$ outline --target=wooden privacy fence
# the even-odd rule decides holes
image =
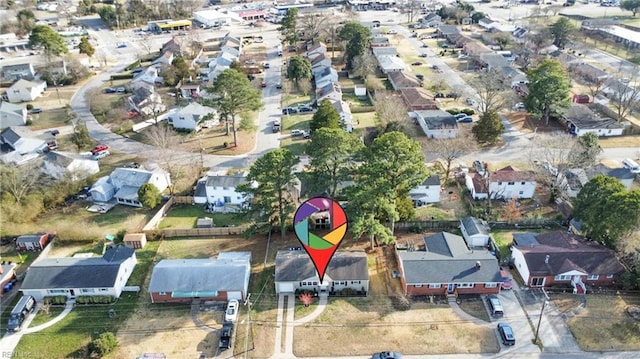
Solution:
[[[144,226],[142,229],[143,232],[151,231],[157,228],[158,225],[165,215],[170,209],[174,201],[174,197],[170,197],[169,199]]]
[[[194,197],[190,196],[173,196],[174,202],[172,203],[179,204],[193,204],[194,202]]]
[[[174,229],[164,229],[160,231],[164,238],[181,237],[200,237],[213,236],[236,235],[240,235],[248,228],[247,224],[242,226],[226,227],[202,228],[196,228]]]
[[[395,229],[415,229],[417,228],[426,230],[427,229],[452,229],[460,227],[460,221],[456,220],[450,221],[426,221],[404,222],[395,222]]]

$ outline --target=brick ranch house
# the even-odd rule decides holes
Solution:
[[[585,292],[588,286],[612,286],[625,270],[613,251],[595,242],[588,241],[583,237],[561,230],[542,234],[528,233],[514,234],[514,244],[511,249],[513,266],[518,271],[526,286],[533,287],[573,287],[574,293],[580,294]]]
[[[424,238],[424,246],[420,245],[416,248],[396,249],[396,253],[402,286],[405,294],[410,296],[431,295],[485,294],[497,294],[500,290],[501,276],[497,259],[485,249],[469,249],[463,237],[446,232],[441,232]]]

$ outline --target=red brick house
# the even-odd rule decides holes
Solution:
[[[470,250],[462,237],[446,232],[441,232],[424,238],[424,244],[412,249],[403,249],[397,248],[396,252],[399,268],[401,282],[406,295],[448,295],[469,294],[495,294],[499,292],[501,279],[500,270],[497,259],[486,250]]]
[[[426,89],[419,87],[415,87],[413,88],[404,88],[400,90],[403,99],[406,105],[410,111],[433,110],[438,110],[437,102],[433,99],[433,95],[429,93]]]
[[[613,251],[596,242],[588,241],[582,237],[561,230],[542,234],[526,233],[514,234],[514,245],[512,249],[512,260],[514,266],[522,278],[526,286],[535,287],[573,287],[574,293],[582,293],[586,290],[586,286],[609,286],[614,284],[620,275],[626,271]]]
[[[204,301],[213,301],[242,300],[246,299],[251,269],[251,252],[224,252],[219,254],[217,258],[175,259],[168,259],[162,260],[154,266],[148,290],[152,303],[191,303],[195,298]]]
[[[26,235],[19,236],[16,240],[16,249],[24,251],[28,250],[33,251],[39,251],[43,250],[46,245],[55,237],[56,233],[54,231],[49,233],[41,233]]]

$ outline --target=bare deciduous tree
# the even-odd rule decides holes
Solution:
[[[388,123],[395,122],[400,124],[409,118],[408,115],[408,108],[400,97],[384,90],[375,91],[374,102],[375,111],[379,119],[382,126],[385,127]]]
[[[424,150],[437,156],[440,161],[444,162],[445,174],[445,178],[449,178],[452,162],[471,152],[476,149],[477,145],[475,141],[469,133],[459,133],[457,137],[449,139],[429,139],[424,142]]]
[[[312,89],[312,85],[310,80],[305,78],[301,79],[299,79],[298,82],[297,86],[304,96],[308,95],[311,91]]]
[[[19,205],[23,201],[40,178],[40,170],[34,166],[30,166],[26,165],[18,167],[17,166],[11,167],[4,165],[0,165],[0,183],[1,192],[9,194]]]
[[[501,75],[498,71],[489,71],[487,72],[482,72],[469,83],[476,90],[478,97],[478,111],[482,114],[489,111],[496,111],[505,106],[505,100],[509,97],[504,94],[507,88],[502,82]]]
[[[165,124],[159,124],[161,125],[151,126],[144,132],[144,136],[147,140],[147,141],[158,149],[158,153],[157,158],[164,170],[170,175],[171,179],[170,194],[174,192],[176,182],[184,172],[176,156],[175,148],[181,143],[181,139],[169,125]]]
[[[376,71],[377,65],[377,61],[370,52],[366,51],[363,55],[355,57],[353,61],[353,69],[352,73],[357,76],[361,77],[366,80],[369,75],[374,75]]]
[[[325,23],[329,21],[329,16],[323,16],[320,14],[314,13],[304,15],[300,20],[300,24],[304,33],[304,38],[313,42],[314,43],[318,42],[320,34],[325,24]]]
[[[622,74],[618,74],[619,78],[610,80],[607,84],[607,87],[611,90],[610,99],[619,121],[623,121],[632,111],[640,107],[640,77],[637,71],[630,75],[630,77],[624,78]]]

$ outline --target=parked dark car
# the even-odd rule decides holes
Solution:
[[[460,96],[456,93],[447,93],[446,96],[448,98],[456,98]]]
[[[470,116],[465,116],[463,117],[458,119],[458,122],[463,123],[471,123],[473,122],[473,118]]]
[[[445,98],[445,94],[443,93],[435,93],[434,98]]]
[[[424,80],[424,75],[422,74],[417,74],[415,75],[417,79],[422,80]]]
[[[282,109],[282,114],[285,115],[296,114],[298,113],[298,109],[296,108],[290,107],[286,107]]]
[[[413,66],[421,66],[422,64],[422,62],[417,61],[410,64]]]
[[[306,105],[301,105],[303,106],[299,106],[298,109],[299,112],[302,113],[312,112],[313,110],[314,109],[310,106]]]
[[[402,354],[398,352],[388,351],[386,352],[381,352],[373,354],[372,359],[402,359]]]
[[[501,340],[504,345],[511,346],[515,345],[516,341],[514,333],[512,329],[509,324],[505,323],[499,323],[497,326],[498,331],[500,335]]]
[[[219,349],[221,350],[225,350],[230,348],[231,346],[231,340],[233,329],[233,323],[229,322],[225,322],[222,327],[220,336],[219,345]]]
[[[428,54],[426,53],[421,53],[419,56],[424,58],[428,57]]]

